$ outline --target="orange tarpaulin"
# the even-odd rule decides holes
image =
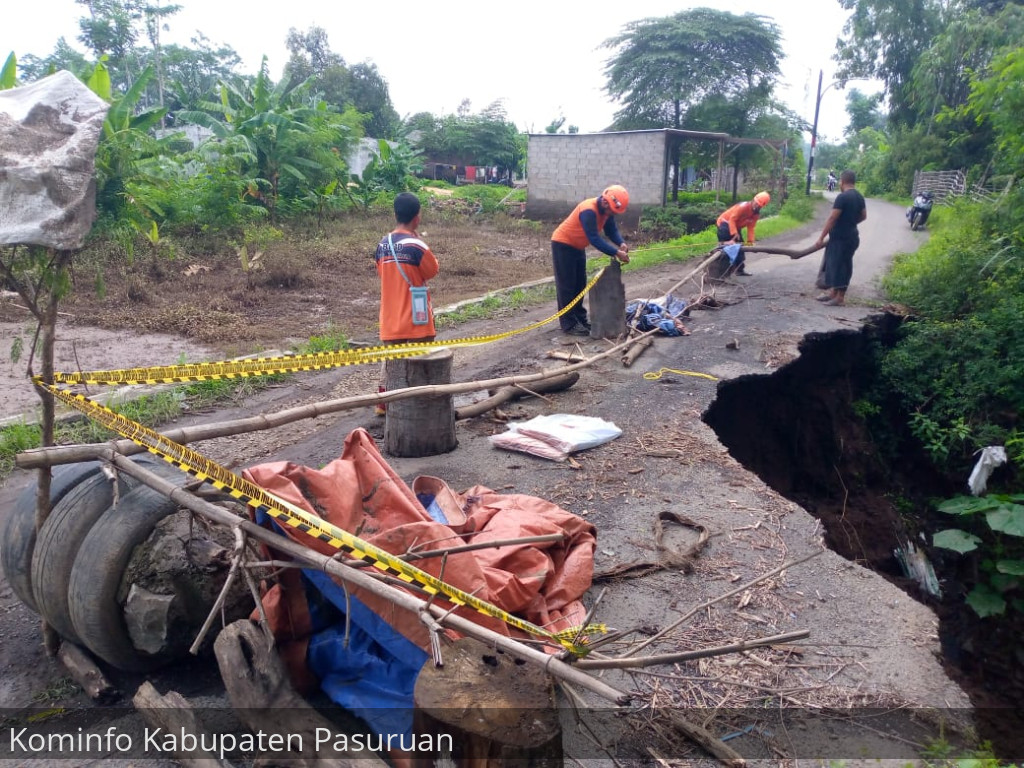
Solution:
[[[284,461],[260,465],[244,471],[246,478],[284,499],[393,554],[449,548],[465,544],[558,533],[565,535],[564,541],[490,548],[415,561],[416,567],[505,610],[554,632],[581,624],[586,612],[579,600],[591,584],[596,533],[592,524],[546,500],[521,494],[501,494],[479,484],[459,495],[438,478],[418,477],[409,488],[387,463],[366,431],[358,428],[347,437],[342,455],[319,470]],[[298,577],[290,578],[286,574],[263,601],[278,641],[302,641],[309,632],[308,612]],[[428,631],[415,615],[380,597],[350,587],[351,592],[408,639],[424,649],[429,648]],[[508,636],[519,631],[465,606],[457,610],[464,617]],[[286,536],[326,555],[337,554],[328,544],[285,526]],[[432,496],[449,524],[436,521],[417,498],[417,494]]]

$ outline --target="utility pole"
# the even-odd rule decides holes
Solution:
[[[819,76],[814,117],[812,129],[806,182],[805,195],[810,195],[810,192],[814,162],[814,157],[816,146],[817,130],[822,93],[823,70],[819,70]]]

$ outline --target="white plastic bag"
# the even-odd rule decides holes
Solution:
[[[554,414],[535,417],[525,422],[509,424],[509,431],[490,437],[491,444],[498,447],[525,452],[559,461],[564,460],[569,454],[597,446],[616,438],[622,434],[622,430],[612,423],[599,418],[570,414]]]

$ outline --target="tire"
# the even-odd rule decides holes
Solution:
[[[148,486],[138,486],[121,498],[119,504],[106,509],[82,541],[72,567],[68,587],[68,607],[74,631],[83,644],[96,655],[116,668],[128,671],[145,671],[170,661],[139,652],[134,646],[127,629],[119,593],[124,571],[135,547],[147,539],[158,522],[179,509],[178,504]],[[159,473],[180,488],[191,480],[190,476],[166,464]]]
[[[34,612],[39,613],[32,585],[32,562],[36,539],[35,516],[37,483],[30,483],[21,493],[0,528],[0,563],[7,581],[15,595]],[[100,472],[100,463],[95,461],[57,466],[53,469],[50,490],[51,509],[57,505],[77,484]]]
[[[97,519],[113,504],[115,496],[112,482],[102,472],[87,478],[77,485],[53,507],[50,515],[38,533],[32,560],[31,582],[38,613],[63,637],[75,643],[80,642],[72,623],[68,606],[68,587],[72,568],[81,544]],[[117,499],[123,497],[140,484],[138,480],[124,473],[118,473]],[[167,464],[158,458],[141,455],[133,461],[167,477],[157,466]]]

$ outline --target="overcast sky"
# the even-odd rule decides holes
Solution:
[[[388,83],[393,105],[402,117],[418,112],[453,114],[465,98],[475,113],[502,99],[509,118],[520,130],[539,132],[560,115],[584,132],[598,131],[610,124],[617,107],[603,92],[603,68],[610,54],[600,44],[620,33],[630,21],[668,16],[687,8],[704,6],[738,13],[753,12],[773,19],[783,31],[782,98],[796,112],[812,122],[819,70],[825,71],[819,124],[819,139],[840,140],[846,123],[845,94],[836,87],[828,89],[835,67],[831,57],[846,15],[836,0],[703,0],[647,0],[583,4],[561,0],[525,0],[503,4],[449,0],[431,2],[403,0],[358,3],[317,0],[177,0],[182,10],[170,18],[164,41],[187,44],[198,29],[215,44],[229,44],[243,58],[243,71],[254,74],[264,53],[276,80],[287,59],[284,38],[291,27],[304,31],[314,24],[327,30],[330,47],[350,64],[371,60]],[[79,49],[77,20],[86,10],[72,0],[33,0],[5,3],[0,32],[0,61],[10,52],[46,56],[61,35]],[[877,83],[851,83],[865,92],[878,92]]]

